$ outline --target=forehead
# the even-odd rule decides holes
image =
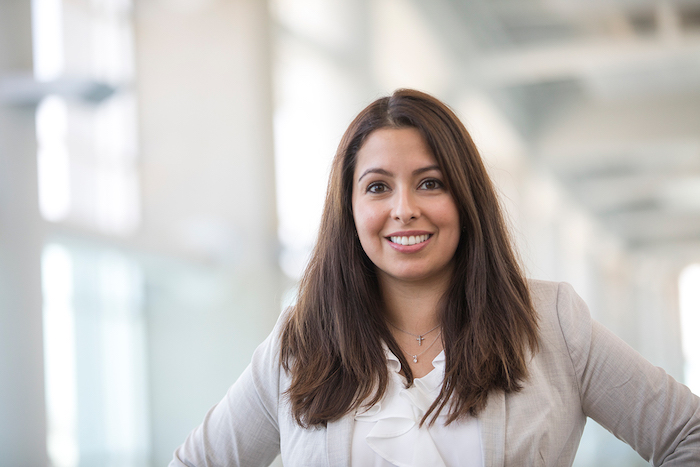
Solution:
[[[373,166],[382,167],[389,165],[397,168],[420,165],[436,165],[436,159],[420,131],[414,128],[383,128],[374,131],[369,135],[357,154],[355,169],[355,175]]]

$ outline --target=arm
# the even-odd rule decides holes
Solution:
[[[279,357],[278,344],[279,326],[271,334],[255,351],[251,363],[221,401],[207,413],[202,424],[191,433],[183,444],[175,452],[169,467],[268,466],[280,451],[279,430],[277,420],[277,411],[279,396]]]
[[[590,318],[586,305],[568,284],[560,284],[557,299],[557,307],[560,324],[577,376],[583,412],[634,448],[643,458],[657,466],[677,466],[700,465],[700,399],[685,386],[677,382],[662,369],[652,365],[619,338]]]

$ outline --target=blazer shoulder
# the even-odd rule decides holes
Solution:
[[[540,335],[542,339],[549,340],[553,338],[557,341],[559,348],[565,341],[567,347],[580,338],[585,338],[590,335],[587,330],[590,326],[590,315],[584,301],[579,296],[571,285],[565,282],[556,282],[536,280],[528,280],[531,301],[538,317],[540,329]]]
[[[556,305],[560,287],[565,283],[532,279],[527,280],[531,300],[534,307],[539,313],[542,313],[543,309],[556,309]]]
[[[531,279],[527,281],[531,299],[535,308],[539,310],[542,306],[552,306],[556,307],[557,301],[563,300],[565,301],[578,296],[573,287],[568,282],[557,282]]]

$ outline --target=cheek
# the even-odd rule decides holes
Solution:
[[[457,237],[457,242],[461,234],[461,226],[459,218],[459,214],[457,209],[453,202],[443,204],[441,211],[440,209],[439,217],[442,228],[448,230],[453,235]]]
[[[384,224],[382,215],[375,209],[371,209],[367,206],[360,203],[354,203],[353,208],[353,215],[357,232],[363,245],[367,242],[377,237]]]

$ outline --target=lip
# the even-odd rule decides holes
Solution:
[[[432,239],[434,234],[432,232],[424,231],[412,230],[414,231],[401,231],[393,232],[385,237],[386,240],[391,247],[397,251],[404,253],[414,253],[421,250],[427,246]],[[418,236],[421,235],[429,235],[429,238],[424,242],[412,245],[402,245],[394,243],[390,239],[390,237],[395,236]]]

